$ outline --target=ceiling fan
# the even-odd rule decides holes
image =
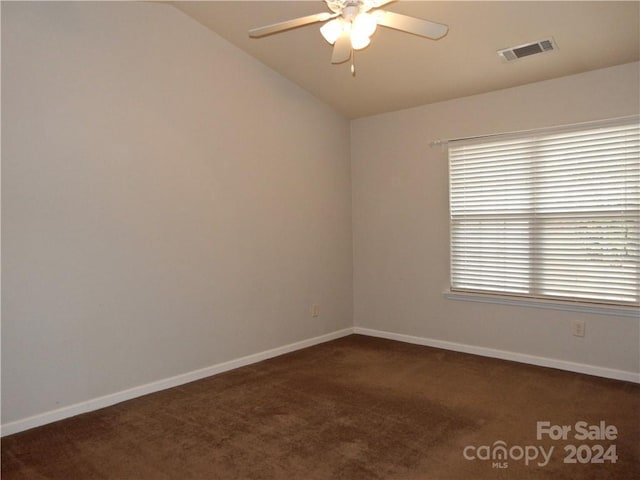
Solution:
[[[318,22],[327,22],[319,29],[322,35],[328,43],[334,46],[331,60],[332,64],[340,64],[352,59],[351,70],[355,76],[355,71],[353,63],[353,51],[362,49],[369,45],[371,37],[375,32],[378,25],[410,33],[435,40],[445,36],[448,31],[448,26],[434,22],[378,9],[395,0],[324,0],[330,12],[323,12],[249,30],[250,37],[261,37]]]

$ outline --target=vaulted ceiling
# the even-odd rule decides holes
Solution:
[[[640,58],[640,2],[634,1],[503,1],[497,2],[475,1],[399,1],[388,4],[383,9],[449,25],[449,31],[445,37],[436,41],[382,27],[378,28],[369,46],[355,54],[356,77],[352,76],[348,64],[330,64],[332,48],[321,36],[318,23],[257,39],[248,37],[248,29],[329,10],[322,0],[308,1],[247,1],[173,2],[174,6],[281,74],[310,92],[349,118],[356,118],[520,85],[635,61]],[[496,54],[497,50],[540,40],[552,36],[558,47],[557,51],[505,62]]]

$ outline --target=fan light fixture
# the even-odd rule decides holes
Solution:
[[[344,33],[348,34],[350,39],[353,50],[360,50],[369,45],[371,36],[376,32],[377,24],[375,17],[371,14],[364,12],[358,14],[351,20],[345,17],[336,18],[323,25],[320,29],[322,35],[329,44],[334,45],[340,36]]]
[[[324,0],[330,12],[323,12],[253,29],[248,32],[251,37],[261,37],[319,22],[326,22],[320,29],[321,34],[327,42],[333,46],[331,62],[335,64],[343,63],[351,59],[351,72],[355,76],[354,58],[353,52],[367,47],[370,43],[371,37],[376,31],[378,25],[436,40],[446,35],[448,31],[447,25],[437,23],[384,10],[378,10],[383,6],[395,0]]]

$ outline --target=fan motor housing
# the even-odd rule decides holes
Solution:
[[[342,16],[345,20],[350,21],[352,21],[360,12],[360,6],[358,5],[348,5],[343,8],[342,12]]]

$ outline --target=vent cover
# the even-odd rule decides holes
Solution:
[[[503,60],[508,62],[517,60],[521,58],[537,54],[545,53],[557,50],[557,46],[552,37],[546,39],[497,51],[498,54]]]

